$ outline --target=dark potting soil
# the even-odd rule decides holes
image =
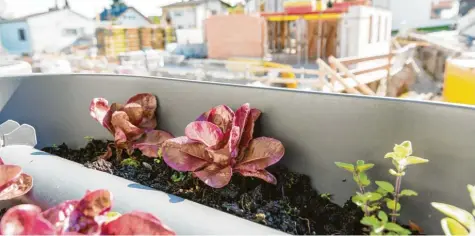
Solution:
[[[345,203],[343,207],[331,202],[327,194],[321,194],[312,188],[310,177],[292,172],[281,166],[274,166],[268,170],[275,175],[278,181],[277,185],[268,184],[258,179],[245,177],[235,174],[228,185],[220,189],[211,188],[189,174],[178,172],[170,168],[161,159],[153,159],[141,156],[138,152],[133,154],[140,165],[122,165],[115,159],[115,150],[110,162],[96,158],[105,152],[109,142],[97,140],[92,140],[85,147],[78,150],[71,149],[65,144],[57,146],[44,148],[43,151],[83,164],[87,167],[103,171],[134,181],[143,185],[188,199],[214,208],[288,233],[297,235],[308,234],[324,234],[359,235],[364,234],[363,225],[359,223],[363,215],[361,210],[356,207],[350,200]]]

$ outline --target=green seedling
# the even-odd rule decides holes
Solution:
[[[325,198],[323,199],[331,200],[333,196],[333,194],[327,193],[323,193],[319,195],[321,196],[319,197]]]
[[[440,203],[436,202],[431,202],[432,206],[442,213],[447,216],[441,220],[441,226],[445,234],[449,236],[454,235],[475,235],[475,208],[471,213],[467,211],[449,204]],[[467,185],[471,200],[475,207],[475,186],[471,185]]]
[[[85,136],[84,139],[88,142],[92,142],[94,138],[95,137],[89,136]]]
[[[171,180],[174,182],[179,182],[183,181],[186,177],[186,173],[180,172],[176,172],[171,176]]]
[[[412,145],[410,141],[406,141],[398,145],[396,144],[392,152],[387,153],[384,158],[391,158],[395,169],[389,169],[390,174],[396,177],[395,184],[394,186],[388,182],[380,181],[376,183],[382,190],[391,194],[393,198],[385,198],[386,205],[391,211],[391,221],[396,223],[396,219],[401,208],[399,201],[400,197],[407,196],[418,196],[417,192],[407,189],[401,190],[402,177],[406,174],[406,168],[411,165],[414,165],[426,163],[430,160],[428,160],[420,157],[412,156]]]
[[[395,223],[391,222],[389,222],[388,215],[383,211],[378,211],[378,212],[377,216],[373,215],[369,216],[365,216],[361,221],[362,224],[368,226],[372,229],[371,234],[372,235],[407,235],[411,234],[411,231]]]
[[[365,214],[365,216],[369,216],[371,212],[377,209],[373,202],[382,198],[379,194],[370,192],[366,193],[365,188],[371,184],[371,182],[366,173],[370,169],[374,167],[374,164],[366,163],[362,160],[358,160],[355,165],[348,163],[338,162],[334,162],[337,166],[353,174],[353,179],[358,186],[360,191],[356,195],[352,197],[352,201],[362,209]]]
[[[127,166],[125,165],[131,166],[137,168],[138,168],[140,164],[138,161],[133,158],[129,158],[122,160],[121,163],[122,166]]]

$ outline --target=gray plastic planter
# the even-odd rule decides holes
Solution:
[[[93,97],[104,97],[111,101],[122,102],[136,93],[149,92],[157,95],[160,105],[159,112],[160,128],[169,131],[177,136],[182,135],[185,126],[202,112],[218,104],[227,104],[235,108],[247,101],[264,112],[260,121],[262,135],[275,137],[284,143],[287,152],[283,162],[293,170],[311,176],[315,188],[322,192],[333,193],[337,203],[343,203],[357,190],[349,175],[333,165],[335,161],[353,162],[360,158],[377,165],[369,174],[372,179],[392,180],[387,173],[391,163],[383,158],[385,153],[392,150],[393,144],[408,140],[412,141],[415,155],[430,159],[430,163],[409,169],[403,180],[403,187],[417,191],[420,196],[402,199],[402,220],[411,220],[423,227],[427,234],[441,233],[439,222],[442,216],[430,206],[430,202],[435,201],[450,203],[466,209],[473,209],[465,185],[475,183],[475,125],[475,109],[463,106],[383,98],[309,92],[272,88],[261,88],[179,80],[111,75],[35,75],[20,78],[20,83],[10,97],[0,96],[0,104],[5,104],[0,113],[0,122],[10,119],[35,126],[38,136],[39,147],[65,142],[74,147],[85,145],[83,137],[110,138],[109,134],[89,116],[88,106]],[[274,234],[276,231],[188,201],[177,203],[167,194],[156,191],[138,189],[130,182],[113,176],[82,168],[78,165],[59,158],[38,153],[31,149],[8,147],[1,150],[0,156],[8,153],[5,161],[22,165],[27,172],[35,177],[35,187],[29,199],[44,205],[49,205],[70,198],[79,198],[86,189],[106,187],[115,192],[117,210],[126,211],[135,209],[153,212],[181,234]],[[18,79],[0,78],[0,88],[13,85]]]

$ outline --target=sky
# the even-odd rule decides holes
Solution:
[[[40,12],[44,12],[55,5],[55,0],[0,0],[5,2],[5,9],[2,15],[5,15],[9,17],[19,17]],[[112,0],[68,0],[72,10],[88,17],[94,17],[106,7],[111,4]],[[139,10],[146,16],[157,15],[161,13],[159,7],[170,3],[176,2],[178,0],[123,0],[127,5],[132,6]],[[64,0],[57,0],[60,7],[64,6]],[[239,0],[227,0],[231,3],[239,2]]]

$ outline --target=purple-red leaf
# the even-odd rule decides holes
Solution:
[[[112,156],[113,155],[111,147],[112,144],[108,144],[107,147],[107,148],[106,152],[99,156],[98,155],[98,159],[100,159],[109,160]],[[120,140],[119,142],[121,142]],[[125,137],[125,134],[124,135]]]
[[[139,212],[132,212],[120,216],[116,219],[102,226],[102,234],[105,235],[175,235],[175,232],[165,225],[157,218],[151,214]]]
[[[257,109],[252,108],[248,117],[244,130],[242,134],[240,143],[239,148],[242,149],[248,147],[249,143],[252,139],[255,125],[255,123],[260,116],[261,115],[261,111]]]
[[[234,118],[234,113],[231,108],[225,105],[220,105],[211,109],[209,113],[207,121],[212,123],[216,125],[221,129],[223,133],[229,132],[232,126],[233,116]]]
[[[120,130],[119,137],[121,137],[122,139],[122,133],[126,135],[126,140],[128,141],[132,141],[136,140],[142,136],[144,132],[145,131],[132,124],[129,120],[128,114],[122,111],[117,111],[113,113],[112,117],[111,122],[116,132],[116,140],[118,135],[117,131]]]
[[[3,190],[15,180],[20,177],[21,173],[22,173],[22,169],[20,166],[12,165],[0,165],[0,190]]]
[[[202,121],[197,121],[189,123],[185,129],[185,133],[188,138],[192,140],[200,142],[204,144],[208,147],[212,148],[219,144],[223,137],[223,133],[220,128],[216,125],[210,122]]]
[[[143,155],[154,158],[158,157],[158,152],[166,140],[173,138],[173,136],[169,133],[164,131],[158,130],[152,130],[144,133],[146,134],[139,140],[133,144],[133,149],[137,148],[141,151]]]
[[[251,172],[264,169],[267,167],[276,163],[284,156],[285,150],[281,142],[275,139],[266,137],[262,137],[253,139],[250,143],[249,147],[244,156],[235,167],[235,169]]]
[[[0,165],[4,165],[4,162],[2,158],[0,156]]]
[[[163,158],[167,165],[174,169],[178,171],[194,171],[202,167],[208,163],[206,155],[204,151],[205,147],[203,144],[195,142],[192,140],[184,136],[166,140],[162,148],[162,154]]]
[[[112,132],[112,128],[110,125],[111,112],[107,100],[103,98],[94,98],[91,102],[90,106],[89,108],[91,117],[92,117],[96,120],[107,129]]]
[[[157,125],[157,122],[155,113],[158,106],[156,97],[152,94],[148,93],[142,93],[134,96],[130,98],[127,102],[127,104],[133,103],[137,104],[141,106],[143,110],[143,118],[141,122],[138,126],[145,129],[155,129]]]
[[[206,184],[214,188],[221,188],[225,186],[230,182],[232,175],[232,169],[230,165],[224,166],[220,166],[216,164],[211,164],[207,166],[203,169],[204,170],[194,172],[194,175],[204,182]]]
[[[93,217],[101,215],[106,212],[110,210],[112,206],[112,193],[106,190],[96,190],[94,191],[87,192],[85,196],[78,202],[76,206],[76,210],[82,214],[87,217]]]
[[[33,185],[33,180],[32,176],[29,175],[21,172],[20,176],[12,181],[0,191],[0,201],[3,200],[7,200],[15,198],[22,196],[26,194],[32,189]]]
[[[251,171],[241,170],[235,170],[239,173],[244,176],[250,177],[254,177],[259,178],[269,183],[273,184],[277,184],[277,179],[270,173],[266,170],[261,170],[250,172]]]
[[[141,123],[143,118],[144,118],[144,109],[139,104],[135,103],[129,103],[124,106],[123,110],[127,115],[129,119],[129,120],[133,125],[137,126]]]
[[[64,231],[67,224],[71,215],[75,209],[76,205],[80,202],[77,200],[69,200],[53,207],[48,209],[42,213],[42,216],[51,223],[54,227],[57,234],[61,234]]]
[[[245,103],[240,107],[236,110],[235,115],[233,121],[231,132],[229,140],[229,149],[232,157],[234,158],[238,156],[239,150],[239,145],[249,114],[251,109],[249,103]]]
[[[0,231],[2,235],[51,235],[55,234],[54,229],[50,222],[49,222],[41,216],[41,209],[34,205],[26,204],[18,205],[11,208],[4,214],[0,223]]]

